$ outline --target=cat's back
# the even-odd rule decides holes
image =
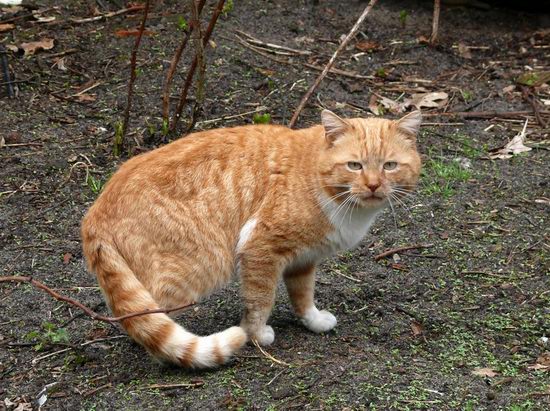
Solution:
[[[294,145],[298,131],[291,130],[284,126],[272,125],[253,125],[209,130],[198,132],[185,136],[162,147],[132,158],[123,164],[117,173],[139,170],[144,173],[148,170],[153,173],[160,167],[195,167],[212,163],[221,163],[228,161],[240,160],[276,151],[285,151]]]
[[[190,134],[162,147],[134,157],[124,163],[106,185],[102,193],[90,210],[90,214],[105,214],[102,219],[120,212],[127,214],[130,210],[142,207],[145,203],[158,202],[159,197],[175,199],[184,199],[188,202],[199,201],[206,202],[220,200],[220,195],[227,196],[238,191],[239,196],[250,197],[252,203],[263,196],[260,191],[267,189],[271,176],[300,163],[300,167],[304,167],[304,162],[312,161],[317,139],[323,136],[316,127],[302,130],[291,130],[284,126],[270,125],[252,125],[229,128],[216,129]]]

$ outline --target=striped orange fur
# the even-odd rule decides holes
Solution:
[[[212,130],[193,134],[153,151],[132,158],[120,167],[86,215],[82,224],[83,249],[90,270],[94,272],[113,314],[117,316],[148,309],[169,308],[197,301],[228,282],[235,273],[241,277],[244,314],[240,325],[209,336],[199,337],[187,331],[165,314],[152,314],[125,319],[122,323],[128,334],[156,357],[187,367],[213,367],[225,362],[250,338],[266,346],[274,341],[274,331],[266,322],[274,305],[277,282],[284,280],[295,312],[307,328],[315,332],[326,332],[336,325],[335,316],[314,306],[315,266],[324,258],[358,243],[386,204],[394,198],[397,202],[414,188],[420,171],[420,159],[416,149],[415,137],[421,122],[420,112],[414,112],[396,121],[381,119],[343,119],[326,110],[322,114],[322,125],[295,131],[281,126],[263,125]]]

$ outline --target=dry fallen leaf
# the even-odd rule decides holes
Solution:
[[[458,54],[463,58],[468,59],[472,59],[472,55],[469,47],[464,44],[465,43],[460,42],[458,45]]]
[[[420,44],[429,44],[429,42],[430,42],[428,37],[421,35],[417,38],[417,42]]]
[[[30,411],[32,410],[32,406],[31,404],[26,402],[21,398],[17,397],[12,401],[7,398],[4,399],[3,403],[0,403],[0,407],[2,405],[6,407],[6,409],[10,409],[13,411]],[[0,409],[4,409],[5,408],[0,408]]]
[[[499,373],[492,368],[475,368],[471,373],[478,376],[485,377],[490,377],[488,378],[495,377]]]
[[[22,0],[12,0],[10,1],[4,1],[0,2],[2,6],[3,5],[7,5],[9,7],[1,7],[0,10],[2,13],[6,13],[15,14],[17,13],[25,10],[26,9],[15,4],[21,4]]]
[[[11,30],[15,28],[15,25],[10,23],[6,23],[4,24],[0,24],[0,33],[2,32],[6,32]]]
[[[88,102],[92,102],[96,101],[96,96],[91,94],[82,93],[74,96],[77,101],[85,103]]]
[[[444,106],[447,102],[448,94],[444,92],[431,92],[429,93],[413,94],[410,99],[405,100],[403,104],[404,107],[413,106],[419,109],[423,107],[426,108],[435,108]]]
[[[46,23],[51,22],[56,20],[56,17],[52,16],[43,16],[41,13],[43,12],[40,10],[34,10],[33,12],[32,10],[32,15],[36,22],[39,23]]]
[[[403,103],[399,103],[389,98],[375,94],[373,94],[369,102],[369,108],[373,114],[378,115],[383,115],[386,111],[388,111],[394,114],[399,114],[405,111],[406,107]],[[386,109],[385,111],[382,108]]]
[[[376,50],[380,48],[379,44],[373,41],[365,40],[361,41],[360,41],[355,44],[356,49],[357,49],[364,52],[370,52]]]
[[[63,264],[65,265],[69,264],[70,261],[72,257],[72,254],[70,253],[65,253],[63,257]]]
[[[5,46],[7,50],[12,51],[10,52],[16,53],[20,50],[19,49],[16,45],[12,44],[6,44]]]
[[[55,66],[60,70],[62,71],[66,71],[68,70],[65,64],[65,57],[61,57],[63,58],[58,58],[54,63],[52,67]]]
[[[20,48],[24,50],[24,55],[31,55],[35,54],[38,50],[51,50],[54,46],[54,39],[46,38],[39,41],[26,43],[21,43]]]
[[[415,320],[413,320],[410,325],[410,327],[414,336],[417,337],[423,334],[424,333],[424,329],[423,325],[419,322]]]
[[[375,115],[383,115],[384,113],[383,107],[381,107],[377,104],[378,100],[377,96],[373,94],[370,98],[369,101],[368,107],[371,112]]]
[[[386,108],[391,112],[395,114],[401,113],[405,111],[405,108],[402,103],[399,103],[393,100],[383,96],[379,96],[379,100],[378,101]]]
[[[527,119],[521,132],[516,135],[512,140],[503,147],[499,149],[494,149],[489,155],[489,159],[506,159],[510,158],[514,155],[523,152],[531,151],[532,148],[525,146],[524,143],[528,121]]]
[[[536,361],[535,364],[529,365],[527,367],[528,371],[529,370],[550,371],[550,352],[545,352],[539,356]]]
[[[115,32],[116,37],[127,37],[138,36],[139,34],[139,30],[137,29],[131,29],[127,30],[123,29],[120,29]],[[152,36],[153,32],[148,30],[144,30],[142,35],[146,36],[151,34]]]

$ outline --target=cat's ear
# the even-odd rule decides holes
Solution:
[[[416,110],[406,115],[397,121],[397,125],[400,130],[414,139],[418,132],[422,121],[422,116],[420,110]]]
[[[330,111],[325,109],[321,114],[322,124],[325,129],[325,136],[327,140],[331,144],[335,142],[345,131],[349,129],[349,124],[344,120],[337,115]]]

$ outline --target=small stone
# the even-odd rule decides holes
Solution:
[[[463,169],[470,169],[472,166],[471,160],[467,158],[459,157],[455,158],[454,161],[458,163],[459,166]]]

